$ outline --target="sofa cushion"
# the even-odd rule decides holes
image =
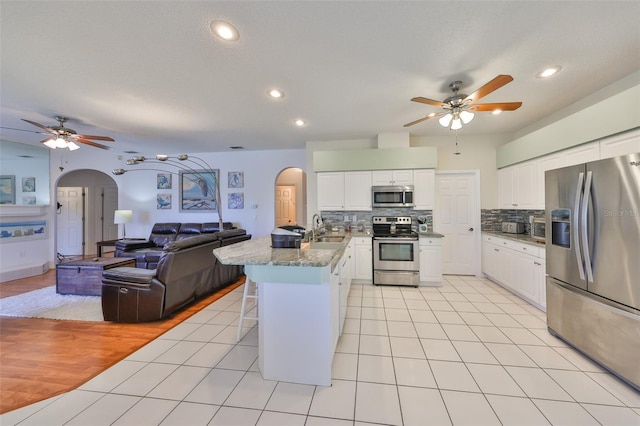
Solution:
[[[217,222],[209,222],[207,223],[203,223],[202,225],[201,232],[204,233],[208,233],[219,232],[219,223]],[[223,222],[223,230],[232,229],[234,229],[233,223],[229,222]]]
[[[176,237],[176,240],[181,240],[186,238],[190,238],[197,235],[201,235],[202,223],[183,223],[180,227],[179,231]]]
[[[209,242],[219,240],[218,233],[213,234],[204,234],[195,236],[187,239],[179,240],[169,243],[164,246],[164,252],[176,252],[182,250],[186,248],[192,247],[204,244]]]
[[[159,247],[162,247],[166,244],[175,240],[181,225],[180,223],[157,223],[153,226],[149,240]]]

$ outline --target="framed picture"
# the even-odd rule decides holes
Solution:
[[[236,171],[232,172],[228,172],[228,188],[244,188],[244,172],[240,171]]]
[[[243,209],[244,207],[244,193],[239,192],[241,193],[229,193],[228,196],[228,208],[231,209]]]
[[[0,175],[0,204],[15,204],[15,175]]]
[[[35,177],[23,177],[22,180],[22,192],[35,192],[36,188],[35,183]]]
[[[157,176],[157,189],[172,189],[172,175],[169,173],[158,173]]]
[[[36,205],[36,197],[34,196],[24,196],[23,199],[23,205]]]
[[[171,194],[157,194],[157,209],[171,209],[172,205],[171,200]]]
[[[219,169],[207,170],[200,170],[180,171],[180,211],[208,211],[217,210],[216,188],[218,183],[219,173]]]

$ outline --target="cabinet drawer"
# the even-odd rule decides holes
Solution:
[[[422,246],[441,246],[441,238],[420,238],[419,241],[419,245]]]
[[[372,240],[371,237],[356,237],[354,238],[355,242],[355,245],[370,245],[372,244]]]

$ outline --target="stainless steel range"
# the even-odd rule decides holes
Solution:
[[[419,286],[419,237],[417,232],[413,231],[411,217],[394,217],[374,216],[373,221],[373,285],[396,285]]]

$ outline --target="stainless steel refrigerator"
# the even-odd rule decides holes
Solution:
[[[547,304],[547,323],[549,331],[567,342],[624,380],[640,391],[640,153],[630,155],[547,171],[545,175]]]

